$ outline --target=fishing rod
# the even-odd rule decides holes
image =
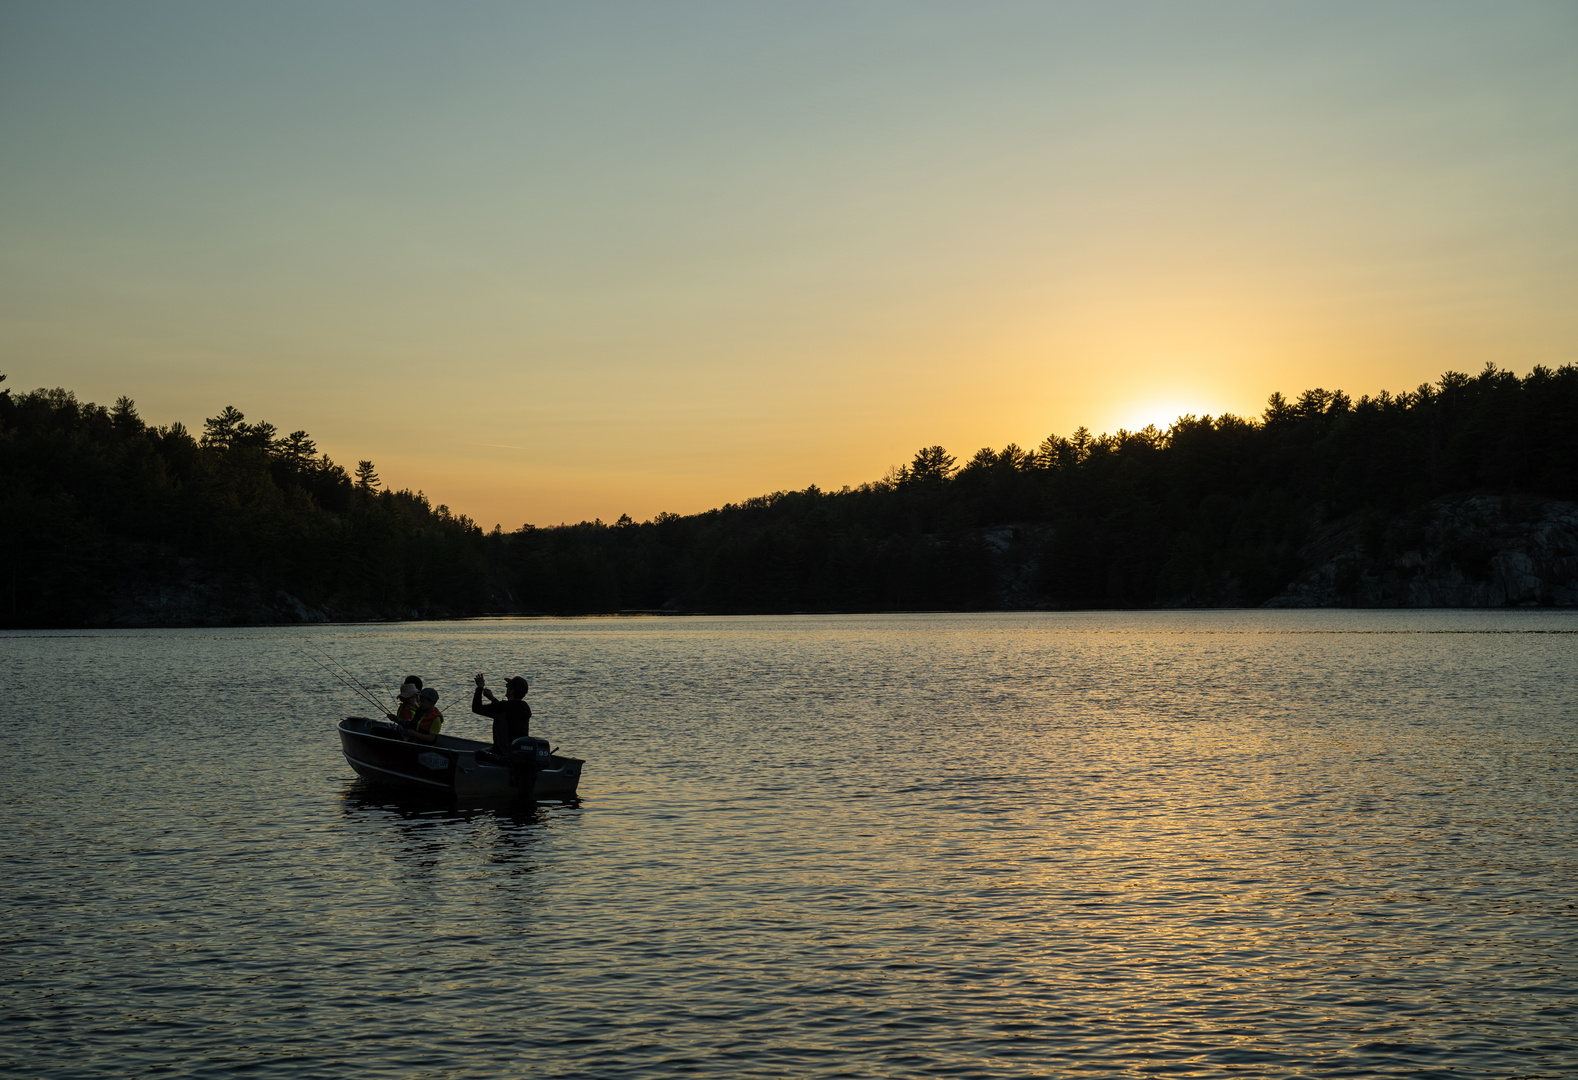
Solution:
[[[388,715],[389,709],[374,697],[370,689],[342,675],[313,653],[298,645],[298,651],[318,665],[343,686],[372,706],[381,714]]]
[[[342,673],[344,677],[359,686],[368,694],[372,695],[376,702],[382,702],[382,691],[362,681],[332,654],[317,646],[308,639],[302,639],[318,648],[319,654]],[[379,704],[378,708],[388,711],[385,705]]]
[[[304,638],[300,641],[305,645],[315,650],[320,662],[326,661],[333,669],[338,671],[342,683],[348,682],[354,684],[367,694],[371,694],[375,699],[379,699],[379,690],[363,682],[334,656],[315,644],[310,639]],[[384,707],[381,703],[380,708]]]
[[[310,660],[315,663],[326,672],[337,682],[357,696],[375,708],[381,713],[387,714],[387,708],[356,685],[344,678],[337,672],[317,657],[303,649],[299,651]]]

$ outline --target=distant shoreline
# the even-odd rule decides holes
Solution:
[[[370,624],[494,616],[632,615],[1253,609],[1258,607],[1471,608],[1578,605],[1578,366],[1517,375],[1490,367],[1476,377],[1452,373],[1408,393],[1358,398],[1316,388],[1291,399],[1274,393],[1260,418],[1182,416],[1166,430],[1049,436],[1036,448],[982,449],[962,463],[940,446],[924,447],[881,480],[835,491],[781,491],[695,514],[488,532],[420,492],[384,490],[371,460],[349,472],[329,459],[303,430],[286,435],[228,405],[195,435],[179,424],[150,428],[124,396],[111,408],[78,401],[68,390],[0,391],[0,472],[11,516],[0,542],[0,626],[19,628],[270,626],[323,623]]]

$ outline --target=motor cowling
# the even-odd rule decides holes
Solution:
[[[511,744],[511,757],[517,755],[533,759],[540,765],[546,765],[551,757],[551,746],[548,740],[528,736],[524,736],[514,740]]]

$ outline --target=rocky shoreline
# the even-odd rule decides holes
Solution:
[[[1525,497],[1475,496],[1440,498],[1402,519],[1385,521],[1372,516],[1354,517],[1332,524],[1300,552],[1305,564],[1314,564],[1262,607],[1274,608],[1349,607],[1378,608],[1419,608],[1570,607],[1578,605],[1578,503]]]
[[[1398,518],[1361,513],[1324,525],[1298,555],[1307,568],[1262,608],[1425,608],[1578,607],[1578,503],[1524,496],[1467,495],[1441,498]],[[312,604],[283,591],[265,589],[253,581],[162,552],[140,551],[130,560],[104,610],[85,625],[102,628],[201,627],[447,619],[483,613],[438,609],[377,610],[367,605]],[[1067,606],[1037,590],[1037,580],[1054,529],[1042,523],[981,530],[969,541],[982,546],[997,580],[997,607],[1002,610],[1059,610]],[[492,613],[523,613],[507,590],[491,584]],[[1159,603],[1157,607],[1213,607],[1241,605],[1196,599]],[[657,613],[687,614],[678,607]]]

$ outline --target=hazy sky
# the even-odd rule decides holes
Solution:
[[[229,403],[286,431],[304,427],[342,464],[370,457],[388,484],[415,487],[490,526],[693,511],[779,489],[859,484],[935,442],[964,458],[980,447],[1168,420],[1182,411],[1259,413],[1270,390],[1401,391],[1452,370],[1578,363],[1578,3],[858,3],[0,3],[0,368],[18,388],[62,385],[103,404],[127,393],[150,422],[199,425]]]

